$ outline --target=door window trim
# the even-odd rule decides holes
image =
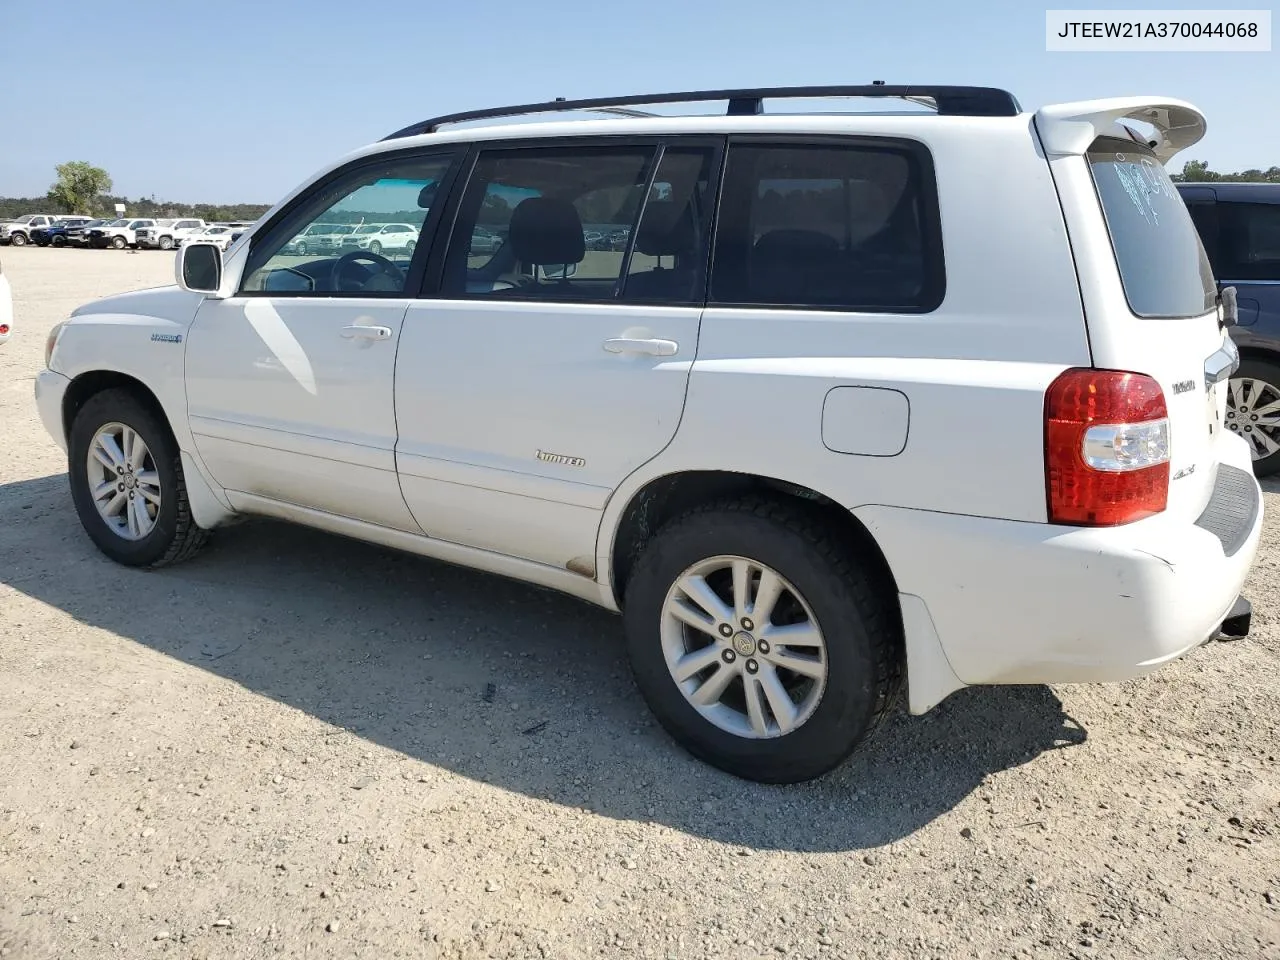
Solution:
[[[357,159],[312,182],[305,190],[269,219],[251,238],[235,297],[295,299],[414,299],[421,285],[445,209],[449,204],[455,182],[467,151],[467,144],[445,144],[437,147],[421,147],[379,153]],[[292,216],[335,183],[357,171],[393,162],[431,160],[448,160],[448,166],[438,182],[436,197],[420,230],[418,240],[409,265],[403,290],[393,293],[386,291],[286,291],[244,290],[243,285],[251,273],[251,264],[255,250],[275,241]]]
[[[729,135],[721,161],[720,186],[715,205],[714,233],[710,238],[709,266],[705,286],[707,308],[761,311],[812,312],[865,315],[926,315],[937,311],[945,302],[947,287],[945,244],[935,166],[931,150],[923,141],[911,137],[855,134],[810,134],[737,133]],[[717,301],[711,297],[719,236],[722,225],[723,193],[727,180],[728,164],[735,145],[796,147],[811,146],[830,146],[885,148],[910,153],[919,164],[919,199],[924,208],[921,215],[922,249],[927,288],[936,287],[936,293],[916,307],[892,307],[878,306],[856,307],[798,303],[787,304]]]
[[[670,306],[704,306],[706,302],[714,228],[724,167],[726,135],[696,134],[638,134],[508,138],[473,141],[469,144],[466,157],[461,163],[442,218],[445,222],[437,227],[436,236],[444,239],[434,246],[416,299],[515,304],[566,303],[605,306],[663,305]],[[645,192],[624,255],[616,289],[619,295],[606,299],[526,299],[502,298],[478,294],[443,295],[441,291],[445,264],[458,224],[458,217],[482,152],[546,149],[563,149],[577,147],[589,149],[637,147],[654,150],[647,167]],[[665,150],[669,148],[704,147],[712,150],[712,178],[708,184],[708,211],[703,214],[708,223],[704,234],[707,260],[695,298],[685,300],[626,299],[625,290],[635,236]]]

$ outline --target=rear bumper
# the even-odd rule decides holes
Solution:
[[[39,372],[35,379],[34,391],[37,408],[43,425],[51,437],[65,453],[67,449],[67,439],[64,432],[62,416],[64,395],[71,381],[66,377],[47,368]]]
[[[882,546],[902,593],[921,599],[942,652],[956,679],[965,684],[1119,681],[1140,676],[1214,638],[1234,609],[1258,547],[1263,519],[1260,489],[1250,473],[1247,478],[1258,507],[1240,518],[1228,542],[1207,526],[1161,515],[1120,527],[1101,529],[1070,528],[876,507],[856,511]]]

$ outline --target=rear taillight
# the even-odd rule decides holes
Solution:
[[[1159,384],[1148,376],[1130,372],[1077,368],[1064,371],[1047,389],[1045,403],[1045,464],[1049,522],[1080,526],[1109,526],[1131,522],[1163,511],[1168,503],[1170,436],[1165,398]]]

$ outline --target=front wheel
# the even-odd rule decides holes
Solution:
[[[1226,424],[1231,431],[1243,437],[1249,444],[1253,460],[1254,473],[1259,477],[1266,477],[1280,472],[1280,364],[1264,360],[1248,357],[1242,359],[1239,368],[1229,382]]]
[[[111,246],[117,250],[122,250],[127,246],[127,242],[125,238],[121,236],[114,236],[111,241]]]
[[[173,249],[174,245],[173,237],[163,236],[159,238],[158,245],[160,250],[167,251]]]
[[[178,447],[164,423],[151,410],[125,390],[106,390],[90,398],[77,414],[70,431],[68,466],[72,498],[83,527],[100,550],[113,560],[129,566],[159,567],[191,557],[205,542],[208,534],[192,519]]]
[[[20,247],[25,245],[29,242],[27,238],[24,234],[18,233],[13,233],[10,238],[11,244],[16,247]]]
[[[375,240],[369,244],[368,251],[375,255],[381,255],[383,247],[379,241]]]
[[[642,553],[626,589],[624,618],[630,657],[638,688],[665,729],[690,753],[733,775],[760,782],[789,783],[812,779],[838,766],[873,731],[897,698],[903,675],[903,642],[892,596],[870,576],[845,543],[816,518],[771,500],[743,499],[697,509],[660,530]]]
[[[50,242],[53,247],[58,248],[64,247],[67,243],[66,237],[59,235],[55,235]]]

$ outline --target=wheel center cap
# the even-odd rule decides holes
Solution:
[[[126,488],[130,490],[134,489],[136,485],[136,478],[131,474],[126,474],[124,480]]]
[[[755,653],[756,649],[756,643],[752,635],[744,631],[736,634],[733,638],[733,645],[737,653],[743,656],[749,656]]]

